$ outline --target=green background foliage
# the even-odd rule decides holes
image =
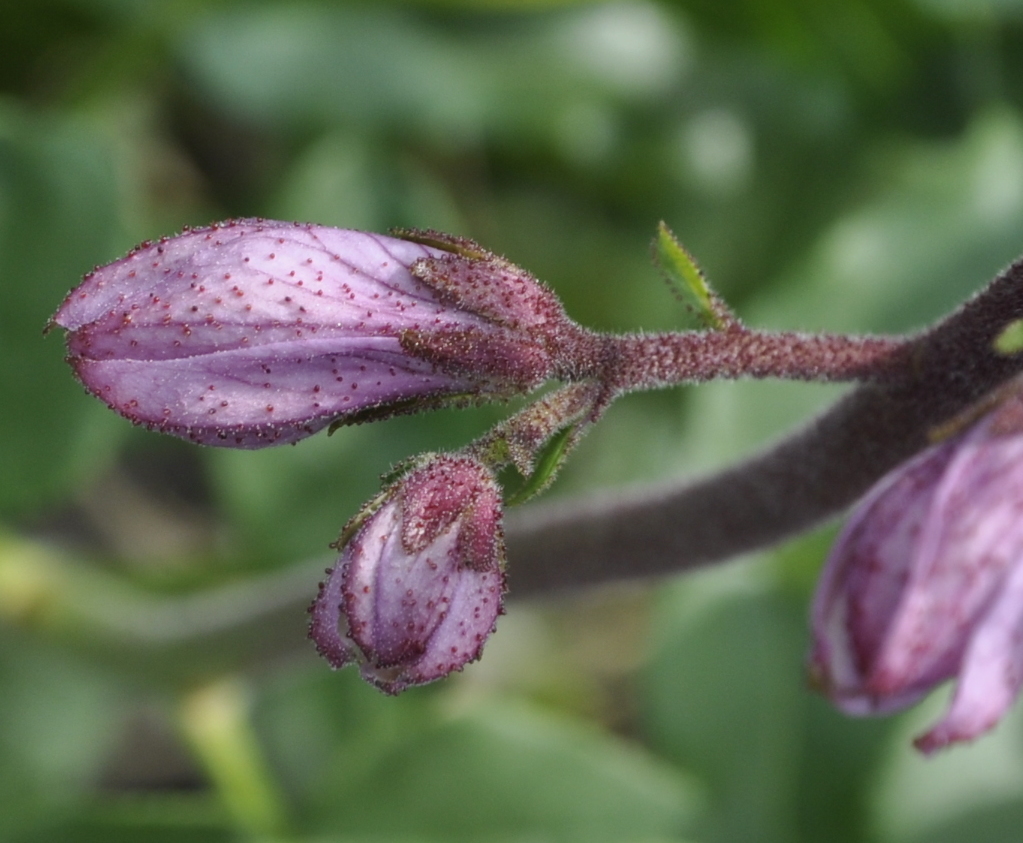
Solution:
[[[48,317],[83,273],[142,240],[230,216],[268,216],[359,228],[432,227],[473,237],[550,282],[579,322],[608,330],[666,329],[688,319],[650,263],[650,241],[664,219],[742,318],[755,326],[864,332],[913,330],[956,305],[1023,249],[1023,4],[1015,0],[647,0],[643,2],[415,0],[389,3],[263,0],[13,0],[5,5],[0,44],[0,841],[521,841],[930,843],[1016,841],[1023,812],[1023,720],[1015,713],[990,737],[926,763],[908,749],[909,738],[940,710],[944,691],[908,715],[879,721],[846,720],[803,687],[807,605],[831,532],[672,582],[614,587],[532,603],[513,600],[482,661],[450,680],[391,699],[316,660],[303,636],[300,595],[313,595],[329,544],[390,465],[418,451],[457,447],[504,416],[501,406],[399,419],[256,453],[204,450],[135,429],[83,393],[64,364],[60,337],[42,335]],[[708,470],[759,447],[839,394],[837,387],[737,382],[630,397],[614,407],[570,460],[551,497]],[[244,617],[277,601],[289,609],[253,626]]]

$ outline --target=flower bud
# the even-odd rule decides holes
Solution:
[[[387,693],[396,694],[410,686],[432,682],[477,659],[502,610],[504,549],[499,489],[490,471],[470,456],[433,456],[387,490],[350,528],[339,558],[311,608],[310,635],[321,654],[336,668],[357,662],[365,679]]]
[[[1023,680],[1023,437],[1023,400],[1016,394],[1005,401],[969,429],[926,450],[885,477],[856,508],[832,550],[814,603],[813,618],[815,644],[810,663],[811,675],[838,706],[851,714],[883,713],[910,705],[944,680],[958,679],[953,702],[942,720],[915,742],[926,753],[957,741],[971,740],[993,727],[1016,698]]]
[[[506,288],[490,255],[451,254],[449,241],[435,240],[441,247],[367,233],[304,224],[239,219],[137,247],[124,258],[92,272],[68,296],[51,321],[68,330],[69,360],[85,387],[131,421],[204,444],[246,448],[296,441],[334,422],[345,423],[434,407],[446,402],[506,397],[538,386],[555,371],[542,318],[525,318],[542,301],[545,315],[568,322],[552,294],[533,281]],[[518,321],[503,318],[509,306],[521,313]],[[424,266],[424,278],[409,267]]]

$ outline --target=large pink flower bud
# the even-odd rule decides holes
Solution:
[[[140,246],[124,258],[90,273],[55,313],[52,321],[68,330],[69,360],[85,387],[131,421],[204,444],[251,448],[298,440],[336,421],[351,422],[432,407],[448,402],[505,397],[534,388],[555,373],[551,347],[561,325],[570,325],[554,295],[525,273],[467,242],[434,235],[425,243],[308,224],[241,219]]]
[[[882,480],[857,507],[833,549],[817,593],[813,614],[815,641],[810,667],[815,679],[838,706],[851,714],[883,713],[910,705],[946,679],[958,679],[952,706],[942,720],[915,742],[926,753],[953,742],[973,739],[995,725],[1015,699],[1023,682],[1023,399],[1013,395],[969,429],[926,450]]]
[[[477,659],[502,610],[504,550],[500,492],[490,471],[473,458],[457,455],[433,456],[392,486],[345,530],[339,561],[331,571],[311,609],[310,635],[322,655],[336,668],[357,662],[365,678],[382,690],[395,695],[407,687],[434,681]]]

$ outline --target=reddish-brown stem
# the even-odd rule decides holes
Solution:
[[[601,379],[618,393],[724,378],[779,378],[812,381],[882,380],[906,367],[906,338],[874,337],[758,331],[736,326],[725,330],[615,336],[601,338],[608,345],[603,353]]]
[[[507,532],[514,594],[528,594],[619,579],[671,573],[771,545],[840,512],[889,470],[928,445],[932,433],[1012,378],[1023,374],[1023,352],[1005,356],[995,350],[994,341],[1009,322],[1023,317],[1023,258],[952,315],[888,353],[881,348],[874,364],[866,354],[860,361],[875,376],[836,403],[830,410],[762,453],[717,474],[700,479],[543,506],[528,507],[508,514]],[[632,376],[633,385],[656,385],[657,381]],[[846,359],[838,354],[833,372],[841,372]],[[759,372],[792,376],[793,368],[770,372]],[[718,363],[714,375],[725,369]]]
[[[600,384],[591,381],[567,385],[549,394],[502,422],[467,448],[467,452],[495,468],[510,462],[524,475],[531,473],[535,456],[545,443],[560,429],[580,418],[600,411],[599,399],[603,390]]]

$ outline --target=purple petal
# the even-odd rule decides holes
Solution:
[[[462,569],[446,615],[431,637],[428,646],[417,661],[408,667],[403,678],[410,684],[420,684],[433,681],[463,668],[466,664],[479,658],[484,643],[493,630],[501,610],[501,600],[505,587],[503,571],[497,566],[484,570]]]
[[[918,748],[929,753],[954,742],[974,739],[994,726],[1013,703],[1023,684],[1023,565],[1017,564],[995,603],[978,627],[969,644],[951,708],[941,721],[914,742]],[[1017,560],[1023,558],[1023,529],[1017,529],[1014,537]]]
[[[410,355],[399,340],[407,332],[498,330],[483,318],[445,303],[438,292],[408,273],[409,263],[443,253],[419,244],[377,235],[310,225],[244,220],[197,230],[141,247],[126,257],[91,273],[67,298],[52,320],[70,331],[68,345],[74,367],[87,387],[129,419],[207,444],[253,447],[297,440],[341,417],[383,406],[483,389],[486,371],[441,373],[434,364]]]
[[[403,354],[397,340],[384,337],[300,341],[276,344],[269,355],[266,348],[238,348],[199,356],[161,360],[72,360],[73,367],[86,387],[127,418],[203,444],[253,448],[295,441],[318,431],[337,418],[391,402],[398,396],[404,399],[437,397],[464,389],[465,382],[435,371],[431,365]]]
[[[1000,591],[1011,567],[1019,563],[1023,523],[1023,438],[1018,435],[997,435],[991,431],[998,414],[991,414],[957,441],[954,455],[937,487],[914,559],[905,594],[875,666],[875,681],[881,688],[903,683],[908,675],[932,684],[955,674],[975,624]]]
[[[343,565],[339,563],[327,571],[328,579],[320,584],[318,596],[310,608],[309,636],[314,642],[319,653],[336,669],[346,666],[354,660],[354,644],[340,632],[342,601]]]
[[[406,267],[416,259],[440,253],[428,247],[379,235],[306,224],[240,220],[195,230],[134,249],[127,257],[92,272],[65,300],[52,321],[72,331],[99,322],[105,334],[120,322],[125,329],[112,347],[120,353],[130,354],[131,328],[152,328],[171,323],[221,324],[217,335],[210,335],[213,347],[239,342],[244,330],[258,325],[287,334],[304,321],[343,331],[364,323],[372,328],[394,323],[394,331],[423,324],[438,317],[453,324],[482,322],[441,304],[434,290],[411,276]]]
[[[813,614],[816,648],[811,658],[815,670],[821,674],[829,696],[845,711],[856,714],[876,713],[902,707],[919,698],[930,686],[921,686],[911,677],[880,695],[867,686],[875,668],[877,655],[889,633],[892,618],[905,593],[917,546],[937,484],[955,450],[953,441],[927,450],[892,473],[857,506],[832,549],[815,599]]]
[[[969,430],[930,449],[890,475],[859,506],[837,542],[815,603],[814,625],[817,641],[812,666],[841,707],[855,714],[888,711],[913,701],[947,678],[959,677],[954,700],[946,716],[916,743],[926,753],[956,741],[972,739],[992,727],[1004,714],[1023,686],[1023,435],[1023,406],[1018,397],[1004,398]]]
[[[400,541],[400,509],[397,501],[392,497],[360,528],[344,547],[338,565],[344,568],[345,578],[343,597],[344,601],[343,610],[347,618],[350,633],[368,659],[374,660],[376,652],[377,614],[377,578],[382,560],[391,558],[397,543],[397,550],[401,552]]]
[[[351,634],[371,663],[386,667],[413,662],[422,654],[430,637],[444,618],[461,575],[455,554],[456,528],[452,526],[421,551],[409,554],[402,546],[398,503],[392,501],[373,517],[363,532],[352,541],[345,584],[345,611],[349,619]]]

